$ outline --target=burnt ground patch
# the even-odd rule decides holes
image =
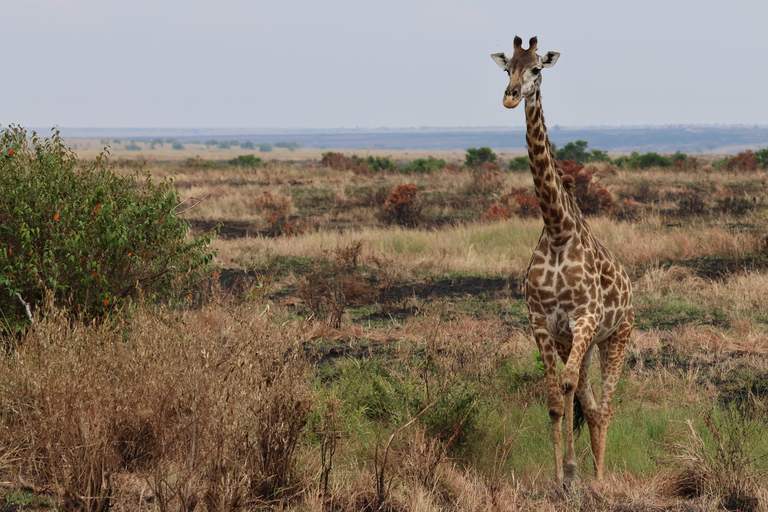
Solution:
[[[467,295],[494,294],[502,293],[513,298],[523,298],[521,280],[513,278],[467,276],[436,279],[428,279],[424,281],[401,284],[392,288],[388,294],[394,299],[398,300],[412,296],[420,298],[451,298],[462,297]]]
[[[189,223],[193,234],[214,231],[218,226],[218,237],[225,239],[229,239],[240,238],[250,236],[257,236],[262,234],[252,223],[241,221],[216,221],[190,220]]]
[[[690,269],[699,277],[715,280],[722,280],[735,273],[750,271],[761,271],[768,270],[768,255],[759,253],[751,253],[743,255],[709,256],[697,258],[667,261],[662,263],[661,267],[667,269],[674,265]]]

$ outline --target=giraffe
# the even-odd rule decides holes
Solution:
[[[504,93],[503,106],[513,109],[525,98],[526,138],[531,170],[544,227],[529,264],[525,284],[525,294],[532,332],[544,365],[548,407],[552,430],[556,476],[559,484],[566,485],[579,482],[573,436],[573,403],[575,394],[580,403],[589,429],[595,478],[599,481],[603,479],[607,429],[612,416],[612,400],[618,382],[634,320],[630,278],[615,256],[597,240],[579,209],[573,196],[573,180],[562,177],[557,168],[544,122],[540,89],[542,68],[552,67],[560,57],[558,52],[549,52],[542,56],[537,55],[537,37],[531,37],[527,51],[522,46],[522,38],[515,36],[513,56],[501,52],[490,56],[511,78]],[[598,402],[588,376],[596,346],[601,360],[601,396]],[[558,382],[557,356],[565,363]],[[563,460],[563,444],[565,448],[565,464]]]

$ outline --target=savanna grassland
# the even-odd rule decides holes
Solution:
[[[592,482],[588,435],[581,433],[577,445],[582,483],[567,492],[555,487],[543,367],[527,331],[527,313],[522,290],[524,271],[541,230],[530,171],[507,170],[507,154],[499,165],[484,160],[468,166],[464,154],[284,154],[279,159],[244,151],[223,158],[169,153],[146,162],[120,154],[111,159],[120,174],[147,169],[156,181],[170,176],[184,203],[174,211],[197,233],[214,233],[212,270],[184,306],[144,302],[125,320],[78,322],[49,302],[36,308],[36,323],[22,334],[0,369],[0,504],[5,511],[44,508],[111,510],[516,511],[520,510],[651,511],[768,510],[768,174],[768,170],[741,160],[688,159],[670,167],[631,168],[607,162],[566,164],[594,232],[621,260],[634,280],[635,329],[614,403],[615,412],[608,434],[605,482]],[[591,377],[599,390],[598,363]]]

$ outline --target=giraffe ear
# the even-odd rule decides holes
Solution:
[[[560,55],[560,53],[551,51],[544,55],[540,57],[540,62],[543,68],[548,68],[554,66]]]
[[[491,54],[491,58],[497,63],[497,65],[501,68],[506,70],[508,64],[511,59],[509,56],[502,52],[502,53]]]

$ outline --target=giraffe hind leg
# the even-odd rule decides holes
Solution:
[[[630,309],[625,319],[613,335],[598,345],[600,351],[602,387],[599,412],[600,412],[597,446],[593,445],[593,455],[595,459],[595,471],[597,480],[602,480],[604,472],[605,454],[608,426],[613,415],[612,402],[620,376],[628,343],[632,329],[634,317],[633,309]]]

